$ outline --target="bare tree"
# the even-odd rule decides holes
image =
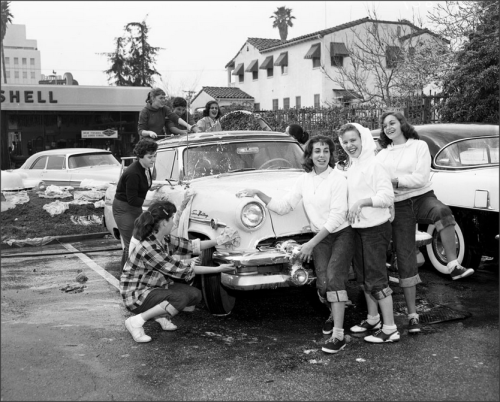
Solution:
[[[394,106],[395,102],[402,97],[421,92],[425,86],[433,82],[438,83],[443,75],[442,70],[448,66],[448,54],[445,42],[438,38],[431,40],[423,40],[420,35],[429,32],[414,23],[402,19],[399,30],[394,24],[378,23],[377,15],[369,15],[368,27],[354,27],[350,29],[353,40],[346,35],[344,43],[349,54],[349,63],[335,63],[335,54],[330,54],[330,47],[325,49],[331,60],[332,68],[320,67],[323,73],[340,87],[357,98],[363,103],[372,103],[387,107]]]

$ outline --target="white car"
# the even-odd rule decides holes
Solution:
[[[65,148],[42,151],[30,156],[20,168],[11,171],[19,174],[23,179],[25,187],[29,188],[35,186],[42,181],[47,185],[69,186],[78,187],[83,180],[86,179],[109,183],[118,181],[121,169],[121,165],[111,152],[106,150],[89,148]]]
[[[455,232],[458,258],[462,265],[468,268],[477,269],[483,255],[498,258],[499,251],[499,126],[482,124],[434,124],[414,126],[421,139],[428,144],[432,159],[431,174],[432,187],[438,199],[451,208],[456,221]],[[447,273],[446,267],[447,261],[445,253],[436,229],[430,222],[419,222],[419,230],[427,232],[433,237],[432,242],[425,247],[424,254],[436,269],[443,273]],[[377,139],[381,130],[372,130],[372,135]]]

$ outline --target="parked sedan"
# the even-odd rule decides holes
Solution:
[[[19,173],[24,179],[25,187],[35,187],[41,180],[47,185],[72,186],[77,188],[83,179],[88,179],[106,182],[117,182],[120,173],[121,165],[111,152],[100,149],[86,148],[66,148],[42,151],[30,156],[20,168],[13,171]]]
[[[431,175],[432,187],[438,199],[450,207],[457,223],[455,230],[458,259],[464,266],[477,269],[483,255],[498,257],[499,247],[499,127],[495,125],[471,124],[435,124],[429,125],[414,126],[421,139],[428,144],[432,160]],[[419,229],[432,235],[433,239],[423,252],[438,271],[446,273],[447,260],[440,239],[434,226],[420,223]],[[373,130],[372,135],[377,139],[380,134],[380,130]]]

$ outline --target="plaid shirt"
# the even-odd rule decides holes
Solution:
[[[190,258],[192,254],[199,250],[199,240],[192,241],[177,237],[169,236],[165,237],[165,245],[160,244],[154,235],[150,235],[133,250],[124,266],[120,279],[120,292],[126,308],[132,311],[138,307],[144,302],[151,290],[158,288],[167,289],[169,285],[175,282],[169,277],[190,281],[194,276],[194,269],[178,258]]]

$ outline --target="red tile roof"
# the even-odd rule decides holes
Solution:
[[[240,89],[235,87],[204,87],[192,98],[191,103],[203,92],[204,92],[211,96],[215,99],[249,99],[253,100],[254,98]]]

